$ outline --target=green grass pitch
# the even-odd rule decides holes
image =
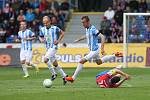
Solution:
[[[73,84],[69,83],[67,85],[63,86],[62,84],[62,80],[60,75],[59,74],[57,78],[53,83],[53,84],[52,88],[44,88],[42,85],[43,80],[50,77],[50,73],[48,69],[40,69],[40,73],[36,74],[34,69],[29,69],[31,78],[30,76],[28,79],[24,79],[23,77],[21,68],[8,68],[4,67],[6,68],[0,68],[0,100],[150,100],[150,69],[146,68],[130,68],[124,69],[122,70],[128,73],[133,77],[130,81],[126,81],[120,88],[110,89],[105,89],[99,88],[96,86],[95,79],[96,74],[97,74],[101,71],[107,70],[103,68],[84,68],[77,79]],[[72,75],[73,71],[74,72],[75,68],[70,68],[72,69],[63,69],[65,70],[67,74]]]

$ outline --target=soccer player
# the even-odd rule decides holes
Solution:
[[[63,78],[63,81],[64,85],[65,85],[67,81],[65,79],[67,75],[66,74],[60,66],[59,64],[58,66],[58,63],[56,59],[56,55],[55,57],[58,47],[58,45],[61,41],[64,36],[64,32],[59,28],[57,26],[51,25],[51,21],[49,17],[48,16],[44,16],[43,19],[43,23],[44,27],[41,28],[40,32],[40,36],[39,38],[41,42],[45,42],[47,50],[44,58],[44,61],[48,66],[51,71],[52,75],[51,80],[53,80],[57,77],[57,73],[55,71],[53,67],[51,67],[51,64],[60,72]]]
[[[86,35],[85,35],[74,41],[75,43],[85,39],[87,39],[88,46],[90,51],[88,55],[87,55],[79,61],[79,63],[72,77],[67,77],[66,80],[72,82],[76,79],[77,75],[79,74],[82,69],[84,64],[88,61],[92,59],[94,59],[97,64],[99,65],[111,59],[116,56],[118,57],[122,57],[122,53],[117,52],[117,53],[113,55],[105,55],[104,47],[105,38],[95,27],[95,26],[90,24],[90,20],[88,16],[83,16],[81,19],[83,25],[86,30]],[[102,55],[104,55],[106,56],[103,56],[101,59],[99,53],[100,49],[101,47],[101,51]],[[101,40],[101,44],[97,42],[99,41],[98,40],[99,36]]]
[[[130,78],[130,77],[126,72],[125,74],[122,70],[121,72],[120,66],[117,66],[116,68],[109,70],[103,71],[105,72],[100,72],[96,77],[96,82],[99,87],[104,88],[116,88],[120,86],[125,80],[129,80]],[[125,77],[122,79],[121,81],[121,77]]]
[[[23,71],[25,75],[24,76],[25,78],[29,77],[29,72],[28,74],[27,66],[31,66],[36,68],[36,72],[37,71],[39,70],[37,66],[35,64],[31,63],[32,57],[32,40],[36,39],[35,38],[34,34],[31,30],[27,29],[27,23],[25,21],[21,21],[20,24],[20,31],[18,33],[18,38],[20,38],[16,40],[17,42],[21,41],[21,45],[20,58],[21,63]]]

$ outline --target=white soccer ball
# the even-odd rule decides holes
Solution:
[[[43,86],[47,88],[50,88],[52,86],[52,82],[51,79],[45,79],[43,82]]]

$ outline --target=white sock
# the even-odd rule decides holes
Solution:
[[[27,65],[26,64],[22,64],[22,68],[25,75],[30,75],[28,74]]]
[[[104,56],[101,58],[102,62],[103,63],[109,60],[110,60],[116,56],[114,55],[107,55],[105,56]]]
[[[73,80],[75,80],[78,74],[79,74],[83,67],[83,64],[79,63],[75,71],[73,77],[72,75]]]
[[[36,64],[35,64],[31,62],[30,61],[30,65],[35,68],[37,67]]]
[[[56,68],[60,73],[64,79],[65,76],[66,78],[66,74],[60,66],[58,65]]]
[[[55,70],[51,65],[50,62],[47,62],[48,67],[50,71],[52,74],[53,75],[57,74]]]

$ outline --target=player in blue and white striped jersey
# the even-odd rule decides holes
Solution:
[[[59,28],[57,26],[51,25],[51,21],[49,17],[48,16],[44,16],[43,18],[43,22],[44,26],[45,27],[41,28],[40,33],[40,38],[39,36],[40,41],[45,43],[46,45],[47,52],[46,53],[44,59],[44,61],[48,66],[51,71],[52,75],[51,79],[54,80],[57,76],[57,75],[53,67],[50,66],[51,64],[56,67],[56,68],[61,74],[62,75],[64,84],[66,84],[66,82],[65,77],[67,76],[65,72],[63,70],[58,64],[56,57],[56,55],[55,57],[58,47],[58,45],[61,41],[64,36],[64,32]]]
[[[19,42],[19,40],[17,40],[20,39],[21,43],[20,58],[20,59],[22,66],[25,76],[23,77],[29,77],[29,72],[28,74],[27,66],[31,66],[36,68],[37,72],[38,70],[38,69],[36,65],[32,63],[31,64],[32,56],[32,40],[33,40],[35,39],[34,34],[32,31],[26,28],[27,27],[27,23],[25,21],[21,21],[23,22],[20,22],[20,31],[18,32],[18,39],[17,38],[16,42]]]
[[[66,80],[72,82],[74,81],[79,73],[82,69],[83,68],[83,64],[92,59],[94,59],[97,64],[99,65],[111,59],[116,56],[122,56],[122,53],[117,52],[116,54],[110,55],[105,55],[104,47],[105,37],[97,30],[95,26],[90,24],[90,20],[88,16],[83,16],[81,19],[81,21],[83,25],[86,30],[86,35],[85,35],[74,41],[74,42],[78,42],[82,40],[87,39],[87,43],[90,51],[88,55],[87,55],[79,61],[79,63],[72,77],[67,77]],[[101,50],[102,55],[104,55],[101,59],[99,54],[100,48]],[[101,42],[102,43],[98,43],[98,39],[100,36]]]

